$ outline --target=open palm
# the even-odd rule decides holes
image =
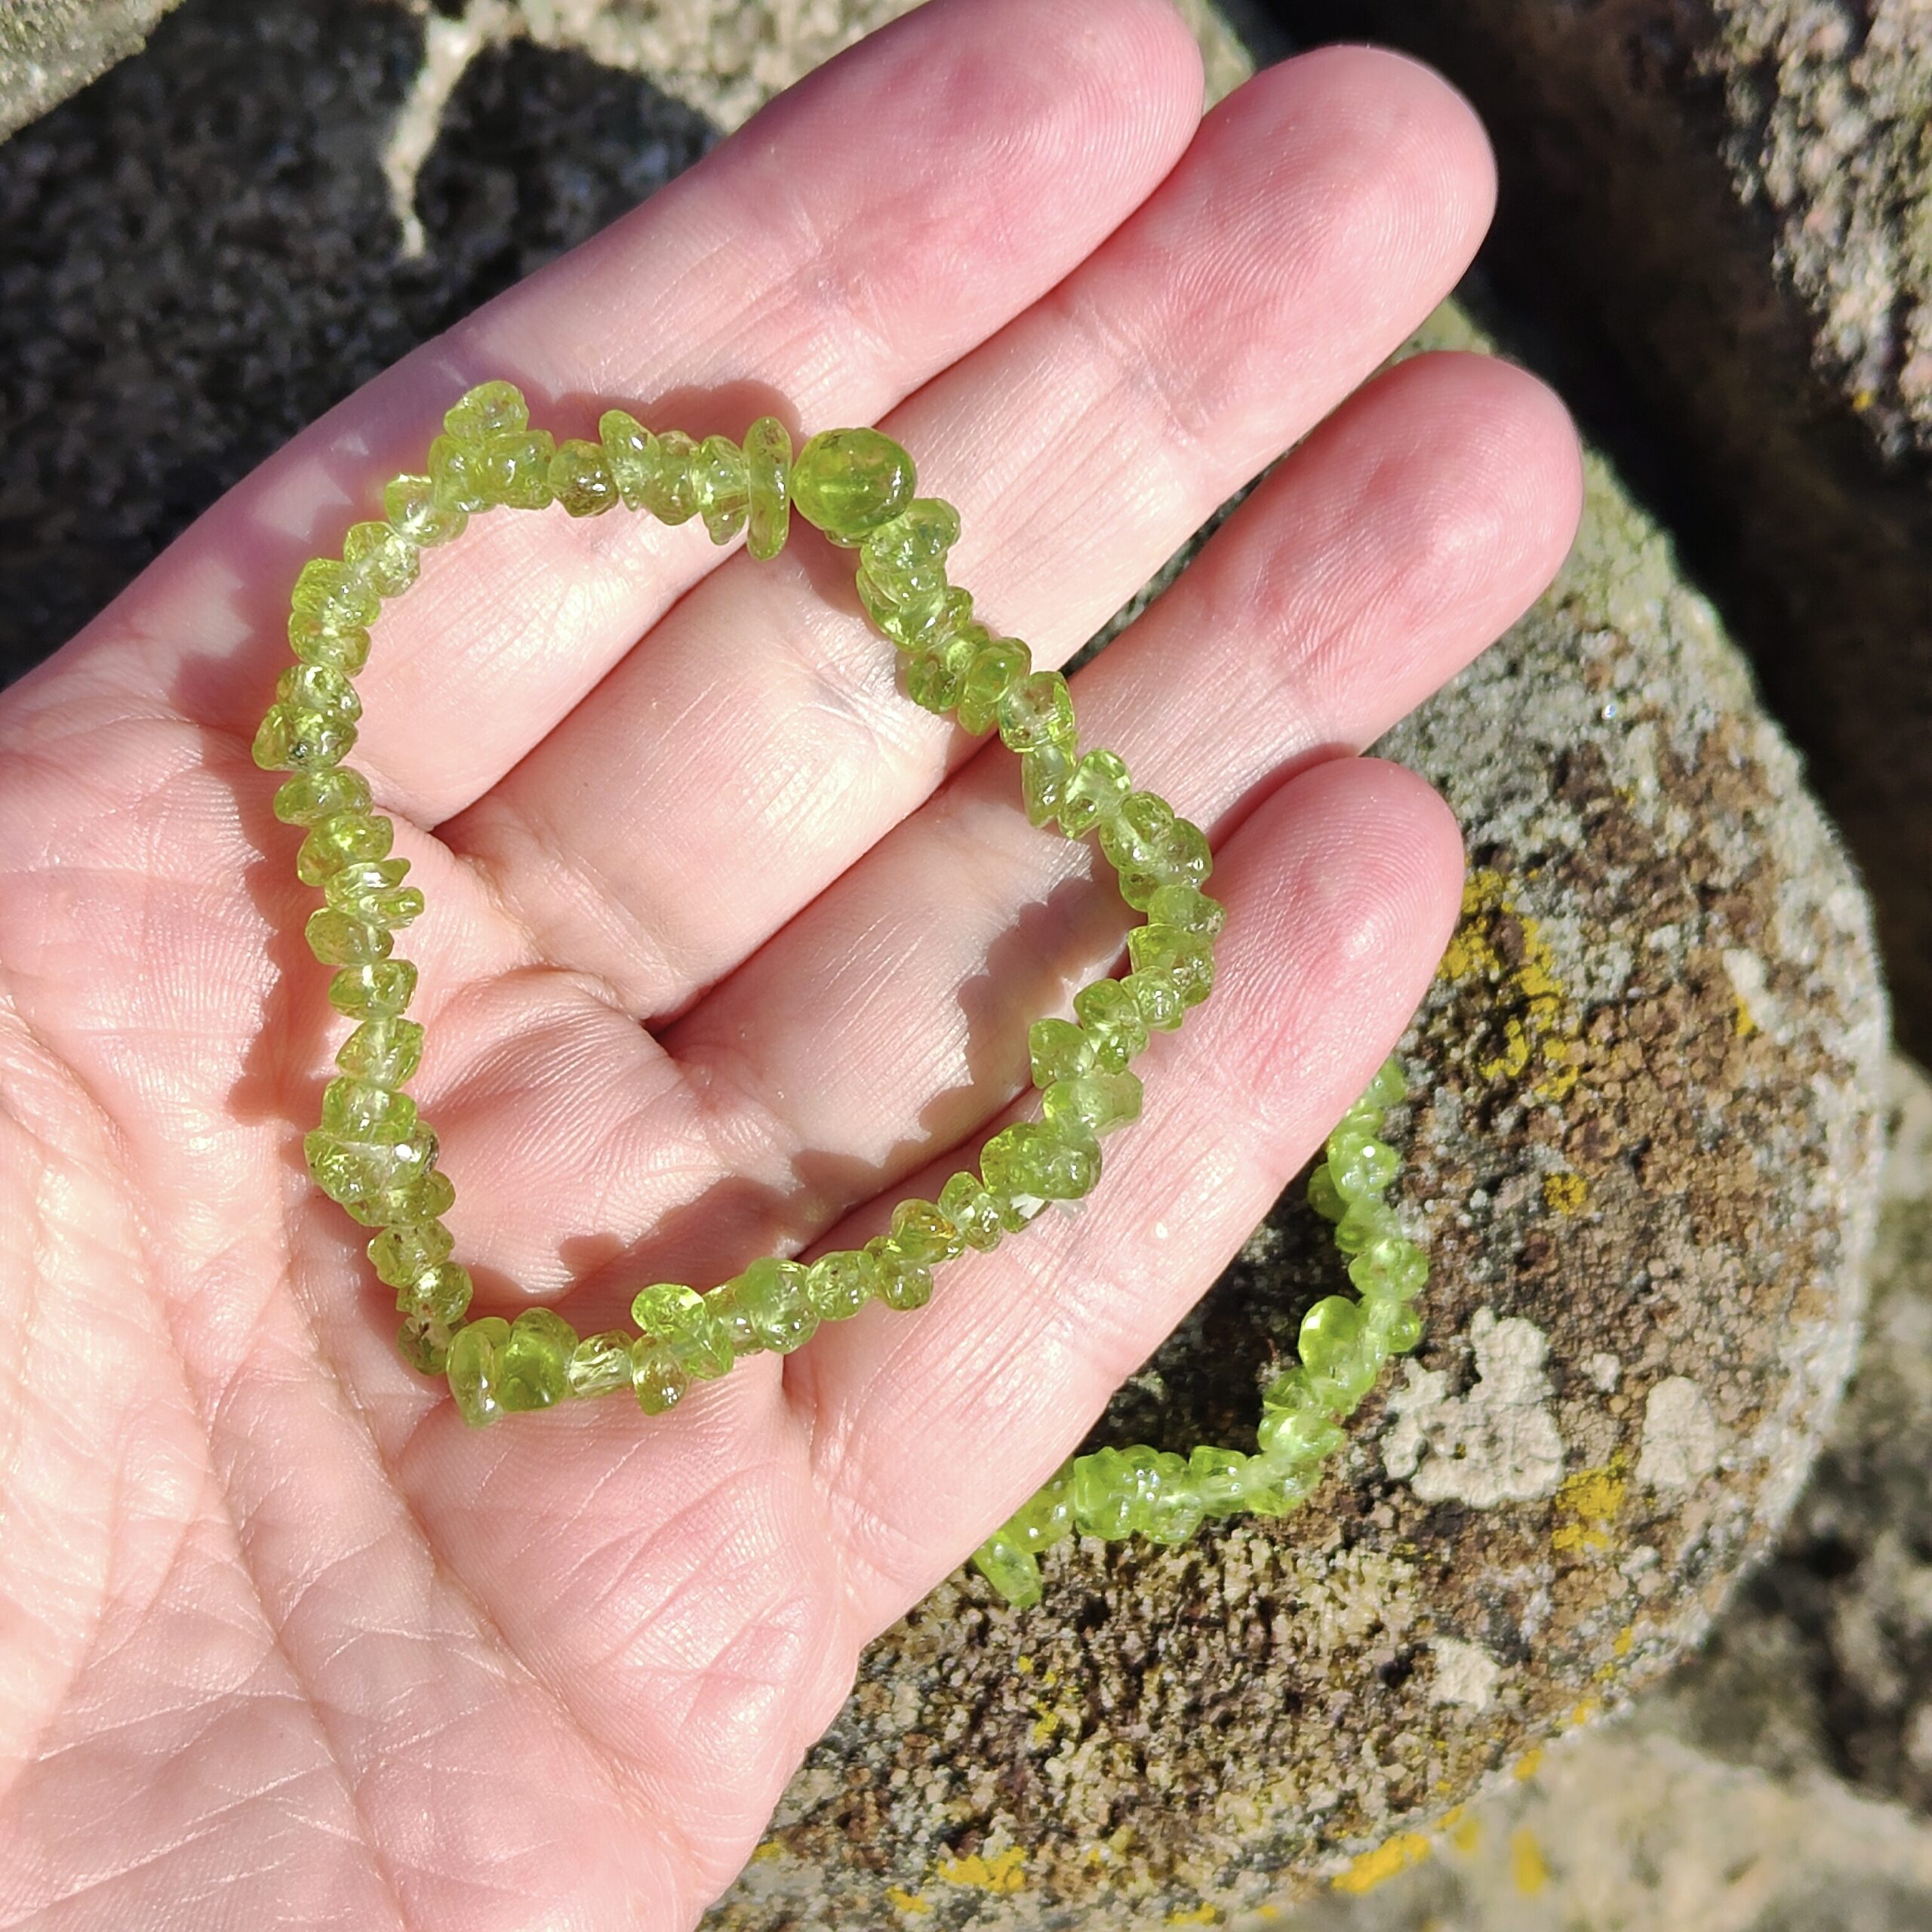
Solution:
[[[1480,130],[1446,87],[1392,56],[1335,50],[1266,72],[1203,121],[1192,43],[1160,0],[940,0],[810,78],[647,206],[353,396],[228,496],[69,648],[0,699],[0,1921],[40,1925],[681,1928],[729,1882],[851,1683],[857,1654],[1026,1497],[1209,1281],[1386,1050],[1421,995],[1454,913],[1460,849],[1440,801],[1402,772],[1352,758],[1516,615],[1555,569],[1576,515],[1577,456],[1562,411],[1527,377],[1477,358],[1420,358],[1361,384],[1455,281],[1487,219],[1492,177]],[[952,1266],[921,1313],[871,1309],[787,1358],[756,1356],[660,1419],[608,1400],[474,1431],[401,1360],[353,1226],[308,1183],[300,1149],[342,1031],[300,934],[313,902],[247,748],[280,664],[287,590],[305,556],[331,551],[468,384],[499,374],[521,383],[546,427],[585,434],[606,401],[703,435],[774,409],[799,430],[882,421],[964,516],[958,577],[1044,663],[1063,659],[1232,488],[1306,435],[1170,594],[1077,680],[1083,726],[1213,834],[1229,921],[1216,998],[1147,1054],[1148,1116],[1116,1142],[1089,1208]],[[1026,1085],[1025,1025],[1116,958],[1128,915],[1078,845],[1027,826],[1013,761],[907,704],[839,555],[806,531],[764,565],[640,516],[573,522],[560,511],[481,519],[379,630],[358,752],[430,906],[411,935],[430,1048],[414,1086],[460,1192],[451,1220],[486,1310],[558,1300],[583,1331],[616,1321],[642,1281],[721,1280],[757,1254],[850,1243],[906,1192],[931,1192]]]

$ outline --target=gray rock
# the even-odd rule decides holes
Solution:
[[[1503,164],[1502,218],[1487,257],[1513,308],[1540,318],[1564,386],[1664,509],[1697,573],[1723,607],[1872,885],[1903,1044],[1922,1061],[1932,1057],[1932,11],[1911,0],[1275,0],[1275,12],[1302,39],[1377,36],[1432,60],[1470,94],[1497,137]]]
[[[140,49],[147,31],[179,0],[11,0],[0,15],[0,140],[64,99],[115,62]]]

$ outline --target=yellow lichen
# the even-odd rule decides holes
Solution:
[[[1549,1878],[1549,1870],[1537,1839],[1528,1827],[1519,1827],[1512,1835],[1511,1843],[1512,1874],[1517,1891],[1525,1896],[1534,1896],[1543,1891]]]
[[[1583,1054],[1580,1021],[1555,971],[1555,956],[1535,921],[1524,916],[1508,892],[1506,880],[1492,871],[1472,872],[1464,886],[1460,922],[1444,955],[1439,973],[1450,981],[1479,980],[1490,988],[1502,1029],[1500,1049],[1475,1060],[1476,1071],[1485,1079],[1518,1080],[1536,1066],[1540,1069],[1531,1091],[1539,1098],[1558,1101],[1576,1085]],[[1512,921],[1520,934],[1520,958],[1513,968],[1497,942],[1497,929],[1504,919]]]
[[[1002,1894],[1017,1893],[1023,1888],[1026,1853],[1019,1847],[1010,1847],[989,1859],[977,1854],[958,1860],[942,1860],[935,1875],[948,1884]]]
[[[1625,1626],[1619,1631],[1613,1641],[1613,1654],[1618,1658],[1626,1657],[1633,1647],[1635,1641],[1635,1626]]]
[[[1581,1700],[1567,1713],[1564,1721],[1568,1727],[1574,1727],[1588,1723],[1603,1709],[1602,1700],[1593,1696],[1587,1696]]]
[[[1528,1750],[1513,1764],[1512,1774],[1517,1782],[1524,1782],[1534,1777],[1541,1764],[1544,1752],[1540,1746],[1535,1746]]]
[[[1620,1451],[1607,1464],[1575,1472],[1559,1483],[1553,1506],[1560,1522],[1552,1534],[1552,1546],[1559,1552],[1607,1552],[1614,1547],[1613,1527],[1628,1494],[1627,1460]]]
[[[1451,1841],[1458,1850],[1466,1854],[1472,1854],[1477,1848],[1481,1838],[1481,1824],[1478,1817],[1470,1817],[1460,1821],[1450,1834]]]
[[[1211,1925],[1219,1922],[1220,1915],[1217,1908],[1204,1902],[1189,1909],[1175,1911],[1168,1914],[1164,1922],[1170,1925]]]
[[[1567,1216],[1579,1213],[1588,1202],[1589,1184],[1584,1176],[1567,1172],[1547,1174],[1543,1180],[1543,1192],[1546,1203],[1554,1211]]]
[[[1758,1030],[1757,1023],[1742,995],[1734,995],[1732,1029],[1734,1036],[1741,1038],[1749,1038]]]
[[[764,1841],[758,1845],[751,1855],[750,1863],[768,1862],[783,1856],[783,1847],[776,1841]]]
[[[1431,1848],[1429,1839],[1417,1832],[1398,1832],[1374,1849],[1358,1855],[1346,1869],[1332,1881],[1333,1889],[1350,1894],[1364,1893],[1428,1857]]]
[[[922,1895],[908,1892],[897,1884],[888,1887],[885,1894],[888,1901],[901,1911],[916,1915],[928,1915],[933,1911],[933,1906]]]

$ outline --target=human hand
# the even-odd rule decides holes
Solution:
[[[1260,75],[1201,123],[1193,45],[1158,0],[940,0],[814,75],[646,206],[354,395],[221,501],[70,647],[0,699],[0,1911],[44,1924],[683,1927],[742,1866],[788,1777],[850,1688],[857,1654],[1025,1499],[1211,1280],[1385,1054],[1422,995],[1455,913],[1460,848],[1441,804],[1400,771],[1351,758],[1507,624],[1554,571],[1577,511],[1577,452],[1563,411],[1530,379],[1478,358],[1423,357],[1362,383],[1455,281],[1488,217],[1491,162],[1467,108],[1414,65],[1361,49],[1315,54]],[[870,1309],[789,1357],[756,1356],[658,1420],[613,1400],[474,1431],[400,1358],[354,1227],[312,1187],[300,1151],[341,1031],[300,931],[312,903],[248,747],[280,665],[288,586],[421,451],[457,393],[499,374],[524,386],[546,426],[588,432],[606,401],[701,435],[775,408],[800,430],[881,420],[964,517],[955,572],[993,620],[1061,660],[1238,485],[1307,434],[1171,593],[1077,680],[1083,727],[1214,835],[1229,921],[1215,998],[1149,1051],[1146,1118],[1115,1142],[1089,1210],[952,1265],[919,1314]],[[775,563],[719,555],[697,527],[551,512],[483,518],[379,628],[357,752],[429,903],[409,937],[430,1050],[414,1088],[460,1192],[450,1219],[487,1309],[558,1300],[582,1331],[612,1324],[647,1280],[718,1281],[760,1252],[851,1244],[907,1192],[931,1192],[1025,1084],[1025,1025],[1116,956],[1126,915],[1079,845],[1026,824],[1012,760],[910,706],[851,594],[849,561],[802,531]]]

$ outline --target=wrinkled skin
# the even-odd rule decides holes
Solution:
[[[1397,1038],[1452,926],[1461,856],[1444,806],[1403,772],[1353,756],[1508,624],[1551,576],[1572,534],[1578,461],[1561,408],[1518,372],[1462,356],[1377,368],[1457,278],[1489,215],[1491,161],[1466,106],[1426,72],[1364,49],[1318,53],[1261,75],[1203,121],[1192,43],[1159,0],[940,0],[812,76],[651,203],[353,396],[229,494],[66,650],[0,699],[0,1921],[43,1926],[682,1928],[732,1879],[851,1680],[856,1655],[1029,1494],[1210,1281]],[[1076,681],[1083,730],[1212,832],[1229,921],[1216,997],[1146,1057],[1149,1104],[1085,1208],[949,1269],[922,1312],[871,1309],[786,1359],[756,1357],[660,1419],[616,1398],[473,1431],[401,1359],[355,1228],[309,1185],[299,1151],[342,1032],[300,931],[312,904],[248,746],[281,663],[288,586],[423,449],[451,398],[491,374],[521,383],[545,426],[585,434],[606,400],[702,435],[777,408],[798,429],[881,422],[964,518],[955,568],[996,624],[1062,659],[1235,486],[1306,436],[1164,601]],[[430,1048],[413,1090],[440,1132],[481,1309],[555,1300],[583,1331],[619,1320],[641,1282],[718,1281],[752,1256],[862,1239],[906,1192],[932,1192],[1025,1087],[1025,1024],[1115,959],[1128,917],[1080,846],[1026,825],[1012,758],[911,707],[851,592],[851,558],[804,531],[771,565],[622,513],[577,524],[557,511],[481,518],[379,627],[358,752],[430,906],[408,937]]]

